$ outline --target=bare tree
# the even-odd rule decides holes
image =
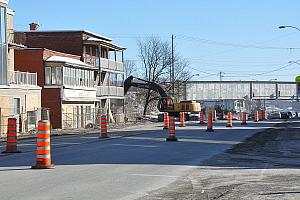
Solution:
[[[161,83],[167,83],[170,79],[170,67],[172,62],[171,55],[171,48],[169,42],[163,41],[156,37],[152,37],[145,40],[139,40],[138,42],[139,52],[139,56],[142,62],[143,68],[143,78],[148,81],[152,82]],[[175,80],[182,80],[180,83],[185,80],[189,77],[189,73],[187,69],[188,65],[189,65],[187,61],[183,59],[181,59],[179,55],[175,53],[174,59],[175,63],[174,68],[174,75]],[[155,91],[147,90],[142,94],[145,99],[144,109],[143,114],[146,115],[149,104],[153,103],[153,102],[157,103],[157,101],[160,97]],[[170,82],[164,85],[167,91],[171,91]]]
[[[128,78],[130,76],[137,76],[137,75],[138,71],[137,73],[138,67],[137,69],[136,62],[133,60],[125,60],[124,63],[125,73],[125,77]]]

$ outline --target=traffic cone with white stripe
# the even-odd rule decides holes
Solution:
[[[16,123],[17,119],[13,117],[9,117],[8,119],[7,134],[7,138],[6,151],[2,152],[5,153],[19,153],[21,152],[17,150],[17,127]]]
[[[37,145],[36,156],[36,165],[31,167],[34,169],[50,169],[54,168],[54,165],[51,164],[51,160],[50,139],[50,122],[47,120],[40,120],[38,123]]]
[[[164,112],[164,116],[163,114],[164,118],[164,125],[163,129],[168,129],[169,119],[168,112]]]
[[[184,112],[180,112],[180,127],[185,127],[185,113]]]
[[[242,114],[242,121],[241,125],[247,125],[247,114],[248,113],[244,112]]]
[[[169,116],[169,129],[168,138],[167,136],[166,141],[178,141],[177,137],[176,139],[175,130],[175,117],[173,116]]]
[[[233,117],[231,112],[230,111],[227,115],[227,123],[226,127],[232,127],[233,121],[232,122],[232,117]]]
[[[101,117],[100,132],[100,138],[109,138],[108,134],[107,125],[107,119],[106,115],[102,115]]]
[[[200,124],[205,124],[204,119],[204,114],[202,110],[200,113]]]
[[[209,113],[208,117],[207,126],[207,130],[205,131],[209,132],[213,132],[214,131],[213,128],[213,122],[211,121],[213,121],[212,117],[213,119],[212,115],[213,117],[212,113]]]
[[[254,114],[254,122],[258,122],[259,120],[259,112],[257,110]]]

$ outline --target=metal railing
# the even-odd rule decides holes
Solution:
[[[9,71],[9,84],[26,85],[37,85],[37,73],[22,72],[18,71]]]
[[[120,97],[124,96],[124,89],[123,87],[111,86],[97,86],[97,96],[118,96]]]

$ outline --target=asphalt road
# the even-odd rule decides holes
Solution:
[[[184,179],[187,171],[199,167],[199,163],[221,153],[256,133],[271,127],[278,122],[270,122],[250,123],[245,127],[239,126],[240,122],[235,121],[234,128],[225,128],[225,123],[216,123],[215,132],[209,133],[205,131],[206,127],[192,122],[185,127],[176,127],[177,142],[166,142],[167,132],[162,130],[162,126],[154,125],[150,130],[148,126],[137,130],[131,129],[126,132],[135,135],[117,139],[103,140],[99,139],[97,134],[53,137],[51,141],[51,150],[52,162],[57,168],[48,170],[35,170],[30,168],[35,162],[35,139],[21,140],[18,148],[23,152],[16,154],[0,154],[0,199],[11,200],[20,199],[24,200],[45,199],[135,199],[144,197],[152,191],[169,186],[179,180]],[[5,143],[0,143],[0,151],[5,150]]]

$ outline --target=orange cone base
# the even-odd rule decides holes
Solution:
[[[206,132],[213,132],[215,131],[211,128],[209,129],[207,129]]]
[[[175,137],[170,137],[166,138],[166,141],[177,141],[179,140]]]
[[[109,136],[105,135],[103,136],[98,137],[100,138],[109,138]]]
[[[55,168],[53,164],[51,164],[51,159],[45,159],[47,160],[41,159],[37,159],[36,161],[36,165],[31,167],[33,168],[31,169],[53,169]]]
[[[31,167],[33,169],[55,169],[55,167],[52,163],[51,165],[44,166],[40,166],[36,165]]]
[[[185,127],[185,125],[181,125],[178,127]]]
[[[231,129],[232,125],[226,125],[226,127],[230,127]]]

